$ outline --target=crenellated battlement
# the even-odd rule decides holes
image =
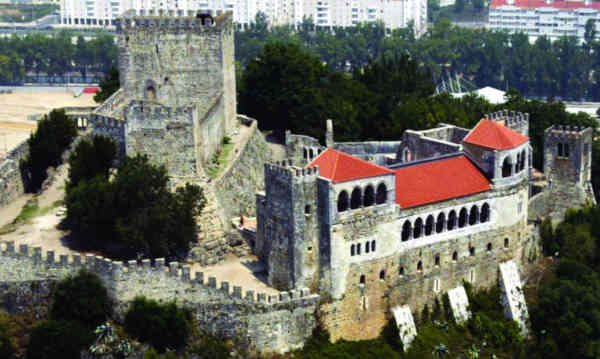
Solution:
[[[484,115],[484,117],[490,120],[495,121],[506,121],[506,125],[510,124],[517,123],[525,121],[529,122],[529,114],[520,112],[512,111],[504,110],[495,112]]]
[[[209,13],[202,13],[194,11],[188,11],[187,13],[177,12],[173,10],[166,10],[161,9],[157,10],[148,10],[147,14],[131,10],[124,13],[121,18],[116,20],[116,29],[118,34],[136,32],[140,30],[163,30],[192,31],[200,29],[214,28],[217,32],[232,25],[232,13],[228,12],[222,15],[215,17]]]
[[[53,277],[52,272],[59,270],[73,272],[81,268],[85,268],[99,275],[107,281],[115,283],[127,281],[130,277],[142,275],[147,276],[149,280],[161,281],[161,278],[169,277],[188,285],[200,287],[223,294],[234,300],[269,305],[288,303],[296,301],[316,301],[320,296],[311,294],[306,288],[273,294],[264,293],[234,285],[227,281],[218,282],[216,277],[212,276],[206,277],[204,272],[191,271],[191,266],[174,261],[167,263],[164,258],[156,258],[155,260],[145,259],[139,261],[133,260],[125,262],[112,260],[94,254],[61,254],[57,256],[53,250],[44,251],[40,246],[31,247],[27,244],[20,244],[16,249],[14,241],[0,242],[0,255],[20,259],[28,259],[42,271],[47,270],[49,277]]]
[[[554,125],[546,129],[545,134],[547,137],[551,137],[563,139],[571,139],[573,140],[580,139],[588,135],[592,135],[593,130],[589,127],[585,128],[578,126]]]
[[[293,160],[289,159],[274,163],[266,163],[264,166],[266,175],[280,177],[286,179],[299,180],[299,179],[303,180],[312,178],[316,179],[319,175],[319,166],[311,167],[297,167],[292,165],[292,161]]]

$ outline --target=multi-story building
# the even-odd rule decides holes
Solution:
[[[270,25],[299,25],[306,18],[312,17],[316,26],[323,28],[350,27],[362,22],[371,22],[382,21],[388,30],[407,27],[412,23],[417,34],[421,34],[425,31],[427,22],[427,7],[426,0],[61,0],[61,24],[69,26],[87,26],[112,27],[116,18],[126,10],[132,9],[142,16],[157,14],[161,11],[170,12],[177,16],[187,15],[191,12],[203,11],[218,14],[228,11],[233,12],[233,20],[239,27],[246,27],[253,23],[257,13],[264,12]]]
[[[588,21],[600,19],[600,3],[596,2],[582,1],[524,0],[493,0],[490,5],[488,25],[489,29],[505,30],[512,33],[521,32],[528,35],[532,41],[543,35],[554,41],[563,36],[575,36],[582,40],[585,33],[585,26]],[[598,20],[595,27],[598,29]]]

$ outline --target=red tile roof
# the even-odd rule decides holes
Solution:
[[[549,4],[543,0],[515,0],[512,5],[508,3],[507,0],[493,0],[490,5],[490,8],[496,8],[502,6],[514,6],[520,8],[528,9],[543,8],[553,8],[566,11],[571,11],[579,9],[588,8],[600,10],[600,3],[596,2],[592,2],[586,5],[584,1],[553,1]]]
[[[100,91],[100,88],[96,87],[85,87],[82,93],[85,94],[94,94]]]
[[[409,208],[483,192],[491,189],[489,180],[464,156],[459,156],[402,168],[395,171],[396,175],[396,202],[403,208]]]
[[[336,183],[378,176],[395,173],[393,171],[381,166],[376,165],[372,163],[334,149],[327,149],[309,164],[308,167],[319,166],[319,175],[329,179]]]
[[[500,123],[486,119],[482,119],[477,125],[466,137],[463,142],[497,150],[503,150],[516,147],[528,141],[528,137],[524,136],[517,132],[508,128]]]

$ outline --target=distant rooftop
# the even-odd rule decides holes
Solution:
[[[533,0],[493,0],[490,5],[490,8],[494,8],[502,6],[512,6],[520,8],[534,9],[539,8],[552,8],[565,11],[572,11],[582,9],[589,9],[600,10],[600,2],[574,1],[555,1]]]

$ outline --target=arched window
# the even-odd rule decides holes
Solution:
[[[489,221],[490,217],[490,208],[488,203],[484,203],[481,210],[480,217],[480,222],[483,223]]]
[[[504,241],[504,248],[509,248],[509,238],[505,238]]]
[[[520,165],[520,169],[518,170],[523,171],[525,169],[527,154],[526,155],[526,150],[524,150],[521,152],[521,156],[520,161],[521,159]]]
[[[399,275],[402,276],[405,274],[405,270],[403,266],[401,266],[399,270]]]
[[[508,177],[512,175],[512,161],[510,157],[508,156],[504,159],[502,167],[502,177]]]
[[[458,226],[460,228],[462,228],[466,226],[468,217],[467,214],[467,210],[464,208],[462,208],[459,213]]]
[[[381,280],[385,280],[385,271],[383,270],[381,270],[379,274],[379,279]]]
[[[356,254],[359,255],[361,254],[361,245],[359,242],[356,246]]]
[[[368,241],[366,242],[365,243],[365,253],[369,253],[370,251],[370,242]]]
[[[471,256],[475,256],[475,249],[474,247],[470,247],[469,250],[470,257]]]
[[[487,251],[490,252],[492,251],[492,243],[488,243],[487,246]]]
[[[410,239],[411,233],[411,225],[410,221],[406,220],[403,225],[402,228],[401,240],[404,241],[406,241]]]
[[[384,183],[380,183],[377,188],[376,201],[377,204],[383,204],[387,202],[387,189],[385,184]]]
[[[309,158],[312,159],[314,158],[314,150],[311,148],[309,151]]]
[[[306,159],[308,158],[308,152],[306,148],[303,148],[303,158]]]
[[[362,198],[361,189],[358,187],[357,187],[352,191],[350,207],[352,209],[356,209],[360,207]]]
[[[421,236],[423,229],[423,222],[421,218],[419,218],[415,221],[414,225],[413,234],[413,238],[418,238]]]
[[[351,256],[354,256],[355,254],[355,246],[353,243],[351,246]]]
[[[456,226],[456,220],[457,220],[456,216],[456,212],[453,210],[451,211],[450,212],[448,218],[447,228],[450,232],[450,230],[454,230]]]
[[[366,279],[364,274],[360,276],[360,278],[359,283],[363,285],[365,284],[366,280]]]
[[[310,214],[311,212],[311,206],[309,205],[305,205],[305,214]]]
[[[479,217],[479,210],[477,206],[475,205],[473,205],[470,211],[469,218],[469,224],[472,225],[478,223]]]
[[[411,153],[409,149],[408,148],[404,148],[403,153],[403,162],[410,162],[412,158],[411,157]]]
[[[436,233],[440,233],[443,231],[445,222],[445,215],[442,211],[438,216],[437,218],[436,225]]]
[[[564,157],[569,157],[569,144],[564,144]]]
[[[417,265],[417,271],[419,271],[419,272],[423,270],[423,268],[422,261],[419,261]]]
[[[365,190],[363,203],[364,207],[372,206],[374,204],[375,200],[375,193],[374,189],[372,185],[368,185]]]
[[[564,156],[563,155],[563,145],[562,143],[558,143],[557,147],[559,148],[557,150],[558,154],[556,154],[560,157]]]
[[[435,267],[436,266],[440,266],[440,255],[438,254],[436,254],[434,258]]]
[[[154,87],[152,86],[148,86],[146,89],[146,99],[151,100],[155,100],[156,98],[156,92]]]
[[[374,252],[375,252],[376,248],[376,242],[377,241],[373,240],[371,242],[371,251]]]
[[[425,229],[425,235],[428,236],[432,234],[433,233],[434,221],[434,217],[431,215],[429,215],[426,220]]]
[[[348,194],[345,190],[341,192],[338,197],[338,212],[342,212],[347,210],[348,208]]]
[[[457,251],[454,251],[452,255],[452,260],[456,262],[458,259],[458,255]]]

